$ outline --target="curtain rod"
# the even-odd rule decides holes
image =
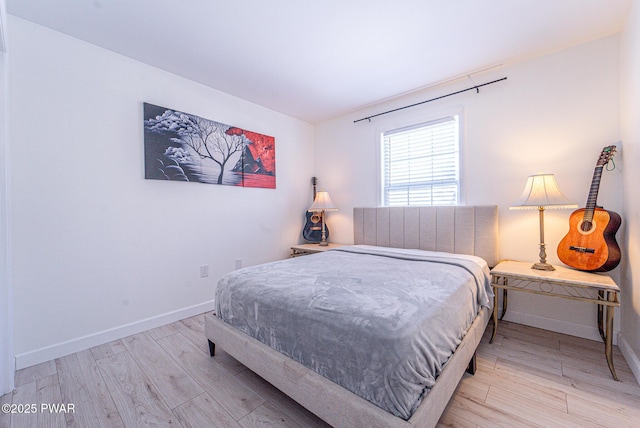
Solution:
[[[359,119],[354,121],[354,123],[366,120],[370,122],[372,118],[416,106],[447,97],[458,94],[475,89],[479,94],[479,88],[485,86],[493,84],[502,81],[507,80],[507,77],[503,77],[503,78],[471,87],[461,90],[437,97],[424,101],[390,110],[370,116]]]

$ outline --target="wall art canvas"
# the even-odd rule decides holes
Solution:
[[[150,104],[144,102],[144,123],[145,179],[186,181],[237,186],[267,188],[275,188],[276,181],[275,160],[275,138],[186,113]]]

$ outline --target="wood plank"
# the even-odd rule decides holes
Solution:
[[[0,428],[11,428],[11,413],[6,411],[0,411]],[[1,396],[0,397],[0,406],[8,404],[12,404],[13,392],[10,392]]]
[[[532,427],[540,428],[540,425],[530,422],[516,415],[510,413],[501,408],[460,395],[457,395],[448,403],[446,420],[452,416],[447,415],[450,412],[455,415],[455,419],[462,421],[462,424],[466,425],[475,423],[478,427],[495,428]]]
[[[242,381],[245,385],[260,395],[264,399],[280,409],[294,420],[298,422],[298,425],[307,428],[329,428],[329,425],[303,407],[265,380],[250,370],[247,369],[238,376],[238,379]]]
[[[220,405],[205,392],[197,397],[179,406],[173,410],[182,426],[186,428],[216,427],[225,428],[240,428],[240,425],[228,414],[224,408]]]
[[[498,360],[498,356],[494,354],[488,354],[484,352],[482,346],[479,346],[476,352],[476,360],[478,367],[483,367],[487,369],[494,369]]]
[[[474,381],[468,374],[465,374],[451,400],[446,407],[441,417],[436,426],[438,428],[443,428],[447,427],[454,428],[478,428],[477,422],[465,419],[460,413],[455,410],[457,403],[454,403],[454,400],[470,399],[475,402],[483,403],[488,392],[489,386]]]
[[[198,316],[189,318],[175,322],[169,325],[176,331],[180,333],[205,354],[209,356],[208,340],[204,331],[204,313]],[[215,360],[234,374],[238,374],[248,369],[234,358],[218,347],[216,354]]]
[[[87,386],[87,391],[91,400],[92,405],[101,427],[110,428],[119,428],[123,426],[123,422],[101,374],[97,362],[93,357],[93,353],[89,350],[87,350],[76,353],[80,368]]]
[[[14,383],[16,387],[29,383],[33,382],[39,379],[56,373],[56,369],[55,364],[53,360],[45,362],[39,364],[22,369],[15,372],[15,376]]]
[[[604,351],[604,344],[600,342],[588,340],[584,340],[584,342],[577,342],[561,341],[560,346],[560,356],[568,361],[587,361],[591,363],[599,364],[606,361],[606,357]],[[625,372],[629,374],[633,375],[629,367],[617,346],[613,346],[612,353],[616,370],[619,376]]]
[[[37,389],[36,382],[34,381],[29,383],[23,384],[15,388],[13,392],[12,404],[16,406],[23,406],[37,403]],[[37,425],[37,409],[28,408],[28,412],[17,412],[11,414],[11,428],[31,428]]]
[[[136,426],[177,426],[175,416],[167,406],[160,398],[158,391],[138,366],[131,355],[127,352],[122,352],[96,361],[125,426],[131,427]]]
[[[540,385],[534,382],[529,378],[524,378],[520,376],[511,374],[503,370],[479,371],[474,375],[474,382],[482,382],[488,386],[499,384],[501,389],[528,400],[533,404],[560,411],[567,413],[566,394],[562,391],[551,387],[548,385]]]
[[[179,332],[173,324],[168,324],[163,326],[162,326],[148,330],[147,332],[154,340],[158,340],[169,335]]]
[[[205,354],[209,356],[209,351],[207,339],[204,330],[204,317],[200,319],[189,318],[173,323],[172,326],[193,344]]]
[[[205,392],[173,359],[169,357],[165,350],[152,339],[150,335],[145,332],[124,338],[121,342],[135,360],[140,368],[154,385],[168,406],[172,409]]]
[[[66,418],[68,405],[70,404],[73,412],[75,412],[75,403],[69,403],[65,403],[62,398],[58,381],[58,374],[42,378],[36,380],[36,389],[38,410],[37,419],[37,428],[60,428],[67,427]],[[60,406],[64,403],[65,407]]]
[[[487,397],[490,386],[478,381],[474,376],[465,374],[454,395],[448,404],[439,421],[438,426],[462,427],[481,426],[491,427],[498,426],[516,426],[514,425],[527,426],[529,424],[497,409],[489,408],[485,405],[486,395]]]
[[[265,402],[256,409],[239,420],[240,425],[245,428],[275,427],[282,428],[299,428],[300,425],[294,420],[292,419],[279,408],[269,402]]]
[[[95,360],[97,360],[115,355],[116,354],[125,350],[120,339],[112,341],[105,344],[90,348]]]
[[[628,384],[620,381],[613,389],[610,385],[604,387],[600,385],[598,381],[576,378],[572,378],[569,385],[564,387],[568,396],[571,395],[587,400],[599,402],[612,408],[619,406],[627,406],[633,408],[640,406],[640,386],[637,384]]]
[[[569,413],[599,425],[617,427],[630,427],[640,425],[640,401],[636,401],[635,405],[628,404],[626,405],[606,400],[606,397],[596,397],[592,400],[588,400],[573,394],[568,394],[567,399]]]
[[[483,353],[498,357],[496,364],[496,368],[505,363],[510,362],[536,370],[545,371],[551,373],[556,376],[562,376],[562,366],[560,361],[551,354],[546,358],[542,359],[539,353],[534,353],[519,349],[514,349],[506,347],[489,345],[483,347]]]
[[[91,395],[88,390],[88,383],[83,374],[77,354],[72,354],[56,359],[56,365],[59,375],[59,379],[62,401],[75,404],[76,412],[68,415],[68,425],[72,427],[100,427],[99,418],[95,411],[93,403],[99,398]]]
[[[503,330],[502,329],[502,324],[500,321],[499,326],[499,330],[504,339],[499,344],[503,346],[520,347],[524,343],[531,345],[535,345],[541,349],[545,349],[560,350],[560,340],[558,337],[547,335],[536,330],[533,331],[529,330],[531,334],[523,335],[523,333],[519,331],[515,331],[509,327]]]
[[[218,363],[219,364],[227,369],[231,373],[235,375],[239,375],[239,374],[250,370],[245,366],[222,349],[218,347],[215,353],[215,358]]]
[[[100,373],[97,365],[90,350],[86,350],[56,360],[61,392],[64,402],[75,404],[76,412],[67,415],[67,423],[69,427],[92,427],[119,428],[124,426],[117,409]]]
[[[570,415],[565,411],[561,411],[539,405],[527,398],[516,395],[509,391],[499,387],[491,386],[486,400],[486,404],[500,409],[512,415],[523,419],[537,425],[545,427],[554,426],[561,426],[564,428],[581,428],[598,427],[598,425],[590,422],[581,418]]]
[[[622,371],[619,375],[620,381],[615,381],[611,376],[606,361],[596,364],[586,364],[583,362],[577,362],[565,361],[562,366],[562,371],[565,376],[572,379],[581,380],[608,391],[619,391],[630,394],[638,394],[638,385],[632,375],[629,375]]]
[[[478,428],[479,426],[474,422],[469,421],[464,419],[457,413],[453,410],[449,411],[450,407],[452,408],[455,406],[450,403],[445,410],[442,416],[436,425],[436,428]]]
[[[478,378],[474,374],[473,376],[465,373],[458,386],[456,390],[456,395],[463,396],[474,400],[480,402],[484,402],[488,393],[490,385]]]
[[[159,340],[158,342],[200,385],[206,392],[237,420],[243,417],[264,403],[264,399],[239,381],[234,374],[228,371],[216,361],[215,357],[211,357],[200,350],[180,333],[178,333]]]

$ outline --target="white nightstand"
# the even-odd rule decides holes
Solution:
[[[291,257],[296,257],[321,252],[328,250],[338,248],[349,244],[330,243],[326,246],[321,246],[318,244],[311,244],[303,244],[292,246],[291,249],[292,252]]]
[[[604,342],[606,359],[613,378],[618,380],[613,364],[612,345],[614,312],[615,308],[620,306],[619,297],[620,289],[610,276],[604,274],[584,272],[555,265],[555,271],[547,271],[532,269],[530,263],[511,261],[503,261],[491,270],[492,280],[492,286],[494,290],[493,330],[490,342],[494,339],[497,331],[499,319],[503,317],[507,310],[507,301],[508,291],[518,291],[593,303],[598,306],[598,328]],[[502,315],[498,317],[498,290],[503,291],[503,300]]]

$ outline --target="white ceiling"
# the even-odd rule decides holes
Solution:
[[[269,108],[312,123],[319,122],[382,100],[488,67],[509,63],[606,36],[620,30],[632,0],[237,0],[6,0],[8,13],[42,25]]]

